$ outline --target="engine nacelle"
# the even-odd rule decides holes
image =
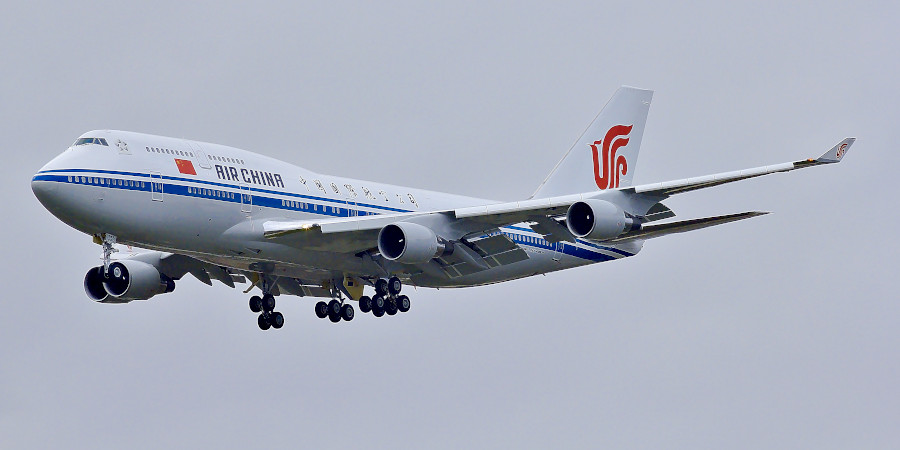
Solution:
[[[640,229],[640,223],[627,216],[621,207],[605,200],[590,199],[574,203],[569,208],[566,215],[566,223],[569,230],[576,237],[602,241],[615,238],[627,232]]]
[[[147,300],[155,295],[173,291],[175,287],[174,281],[162,275],[153,265],[137,260],[122,260],[111,263],[106,276],[102,275],[102,267],[93,269],[89,272],[85,279],[85,289],[89,296],[96,301],[107,303],[125,303],[135,300]],[[96,287],[97,276],[102,278],[102,287],[108,297],[102,299],[99,291]],[[92,275],[93,271],[97,275]]]
[[[103,267],[99,266],[89,270],[85,276],[84,281],[84,288],[87,295],[91,300],[102,303],[124,303],[128,300],[120,300],[110,296],[106,291],[103,284],[105,280],[103,273]]]
[[[378,238],[378,248],[382,256],[389,260],[407,264],[425,263],[436,257],[440,256],[449,250],[449,243],[439,237],[428,227],[414,223],[398,222],[385,226],[380,232]]]

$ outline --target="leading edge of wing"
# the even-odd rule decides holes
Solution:
[[[285,221],[271,220],[263,223],[264,237],[270,239],[289,235],[294,233],[316,231],[326,234],[333,233],[376,230],[390,224],[401,220],[440,212],[428,211],[430,212],[416,212],[363,216],[354,216],[329,219],[304,220],[296,221]]]
[[[621,189],[626,192],[630,191],[639,194],[646,194],[666,196],[719,185],[779,172],[785,172],[819,165],[836,163],[840,162],[857,138],[846,138],[815,159],[811,158],[799,161],[764,166],[697,177],[635,186]]]

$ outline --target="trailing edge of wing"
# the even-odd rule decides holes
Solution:
[[[672,234],[686,232],[763,215],[768,214],[768,212],[753,211],[734,214],[695,219],[669,223],[653,225],[648,225],[637,231],[625,234],[615,239],[606,242],[616,243],[625,241],[638,240],[644,240]]]

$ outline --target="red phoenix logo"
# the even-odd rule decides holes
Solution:
[[[627,174],[628,170],[627,159],[620,154],[617,158],[616,153],[618,149],[628,144],[629,140],[628,135],[634,126],[616,125],[609,129],[605,137],[602,141],[595,141],[591,146],[593,158],[593,165],[595,181],[599,189],[603,190],[619,187],[619,176]],[[598,147],[602,145],[602,156],[601,151]],[[602,174],[601,171],[601,156],[602,158]]]
[[[844,144],[841,144],[837,152],[836,153],[836,157],[839,161],[841,159],[848,145],[847,143],[842,143]]]

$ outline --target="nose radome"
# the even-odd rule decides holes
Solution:
[[[55,194],[57,190],[57,183],[49,180],[46,175],[36,174],[31,181],[31,187],[35,196],[46,208],[50,209],[53,207]]]

